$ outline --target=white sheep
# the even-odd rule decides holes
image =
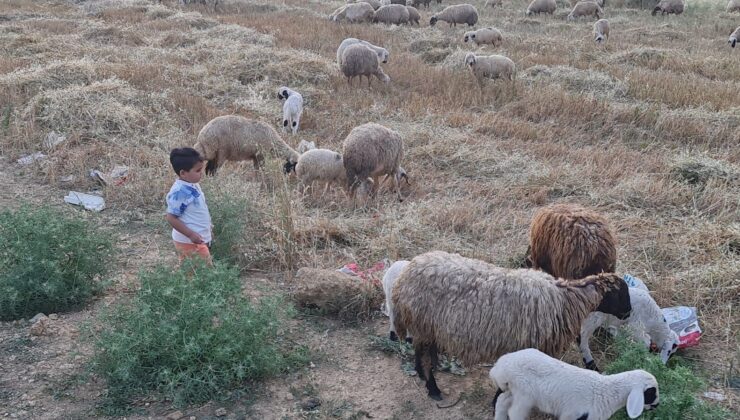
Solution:
[[[392,341],[398,341],[398,337],[396,331],[394,321],[392,297],[392,291],[396,281],[404,268],[411,262],[407,260],[400,260],[393,263],[388,269],[384,275],[382,280],[383,288],[385,295],[385,301],[383,310],[389,317],[389,339]],[[410,343],[412,342],[412,336],[407,334],[406,341]]]
[[[296,149],[299,154],[302,154],[309,150],[311,150],[316,149],[316,145],[315,142],[311,141],[306,141],[305,139],[301,139],[298,146]]]
[[[584,16],[595,16],[597,20],[603,15],[603,11],[599,5],[596,2],[588,0],[589,1],[580,1],[575,5],[570,13],[567,17],[567,20],[571,21]]]
[[[474,31],[469,31],[464,34],[463,40],[466,44],[469,40],[477,45],[486,44],[490,44],[495,47],[503,42],[503,38],[501,32],[497,29],[490,27],[486,28],[482,28]]]
[[[484,8],[489,6],[489,5],[493,8],[495,8],[496,5],[503,7],[503,0],[486,0],[485,5],[484,3]]]
[[[488,78],[492,79],[496,79],[500,78],[514,81],[516,76],[516,67],[514,62],[507,57],[500,55],[478,56],[471,52],[465,55],[465,64],[468,66],[480,85],[483,84],[484,79]]]
[[[376,52],[379,60],[384,64],[388,62],[389,58],[389,53],[387,49],[380,47],[374,45],[369,42],[355,38],[345,38],[340,44],[337,50],[337,64],[341,69],[342,63],[342,57],[346,48],[351,45],[360,44],[372,49]]]
[[[657,379],[645,370],[634,370],[611,375],[602,375],[596,372],[570,365],[535,349],[528,348],[501,356],[491,370],[489,376],[497,391],[494,398],[495,420],[526,420],[532,408],[536,408],[543,413],[553,415],[560,419],[607,420],[625,405],[629,418],[635,418],[641,415],[644,410],[651,410],[659,405],[659,395]]]
[[[411,6],[419,8],[419,5],[423,4],[425,8],[429,9],[429,5],[431,2],[431,0],[411,0]]]
[[[651,14],[654,16],[660,11],[662,15],[669,14],[673,14],[680,15],[684,10],[685,5],[683,0],[660,0],[654,9]]]
[[[343,187],[346,185],[346,173],[343,162],[342,155],[331,150],[325,149],[313,149],[307,151],[300,156],[295,167],[295,172],[302,185],[302,190],[306,187],[311,186],[317,181],[325,183],[323,194],[327,193],[331,184],[336,183]]]
[[[679,338],[675,331],[671,330],[660,308],[646,290],[630,287],[629,291],[632,311],[628,320],[620,320],[613,316],[599,312],[592,312],[583,323],[578,341],[584,363],[587,369],[598,370],[590,350],[589,341],[595,330],[601,326],[606,327],[615,335],[618,327],[625,326],[632,337],[649,348],[652,341],[658,347],[662,362],[666,364],[670,356],[678,350]]]
[[[366,181],[369,177],[373,179],[372,185],[378,185],[378,178],[383,175],[390,175],[395,187],[399,201],[403,201],[401,194],[399,182],[400,163],[403,157],[403,142],[401,136],[396,132],[376,123],[367,123],[354,128],[343,141],[343,151],[344,165],[347,172],[348,187],[351,196],[356,195],[358,187],[363,193],[372,190],[371,185]]]
[[[604,19],[600,19],[594,23],[593,29],[594,41],[599,44],[608,40],[609,36],[610,28],[608,20]]]
[[[530,16],[534,14],[547,13],[552,15],[556,9],[557,5],[555,0],[532,0],[526,10],[526,15]]]
[[[735,31],[731,33],[727,43],[733,48],[735,48],[737,42],[740,38],[740,26],[735,29]]]
[[[337,9],[329,16],[329,21],[340,22],[345,20],[351,23],[367,22],[371,21],[374,11],[373,7],[369,4],[365,2],[361,2],[357,3],[348,4]]]
[[[375,11],[371,21],[375,23],[394,24],[399,25],[409,23],[409,12],[406,6],[398,4],[389,4],[381,7]]]
[[[382,67],[380,67],[378,57],[376,51],[362,44],[354,44],[346,48],[342,55],[340,68],[343,74],[347,77],[350,86],[352,78],[357,76],[361,77],[366,75],[369,87],[371,82],[370,77],[374,75],[380,80],[385,83],[390,82],[390,77],[384,73]]]
[[[466,23],[469,26],[474,26],[478,20],[478,11],[473,5],[467,4],[455,4],[447,7],[440,12],[433,15],[430,20],[430,26],[434,26],[438,20],[444,21],[448,23],[450,27],[455,26],[459,23],[462,24]]]
[[[420,26],[420,22],[421,16],[419,12],[416,8],[411,6],[407,6],[407,8],[409,15],[409,20],[408,22],[410,26],[414,23],[418,26]]]
[[[346,4],[350,4],[363,2],[367,3],[372,6],[374,10],[377,10],[380,6],[381,8],[381,1],[379,0],[347,0]]]
[[[287,132],[289,128],[294,136],[298,131],[303,110],[303,99],[301,94],[284,86],[281,86],[278,91],[278,98],[285,101],[283,105],[283,130]]]
[[[740,0],[729,0],[726,10],[727,13],[736,12],[740,12]]]

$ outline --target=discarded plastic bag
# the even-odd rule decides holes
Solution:
[[[35,153],[19,158],[17,161],[18,164],[25,166],[29,165],[36,161],[44,159],[46,156],[44,153],[40,152],[35,152]]]
[[[83,206],[85,209],[98,212],[105,209],[105,203],[104,198],[99,196],[72,191],[70,191],[67,196],[64,197],[64,201],[70,204]]]
[[[678,306],[674,307],[662,308],[663,314],[671,329],[677,333],[679,337],[679,343],[678,348],[682,348],[691,347],[699,344],[699,340],[702,334],[702,332],[699,326],[698,319],[695,307]]]
[[[384,259],[363,272],[356,263],[349,263],[336,270],[338,271],[353,276],[357,276],[366,281],[372,281],[374,285],[380,286],[380,280],[374,274],[386,270],[390,265],[390,260]]]

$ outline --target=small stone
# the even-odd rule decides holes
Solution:
[[[222,417],[227,415],[227,412],[225,408],[220,408],[215,411],[215,415],[218,417]]]
[[[171,420],[177,420],[181,419],[184,415],[180,410],[173,412],[166,416],[166,419]]]
[[[70,370],[75,368],[76,367],[72,364],[63,364],[58,367],[61,369],[66,370]]]
[[[294,400],[294,396],[290,393],[287,393],[285,398],[289,401],[293,401]]]
[[[317,366],[312,362],[310,362],[309,366],[310,368],[314,368]]]
[[[148,403],[147,401],[144,405],[146,406],[144,407],[149,407],[150,405],[149,401]]]
[[[59,315],[55,313],[53,313],[48,315],[48,318],[52,320],[57,320],[59,319]]]
[[[317,398],[311,397],[301,402],[301,408],[306,411],[311,411],[315,409],[321,405],[321,401]]]
[[[47,317],[46,315],[42,313],[39,313],[29,320],[30,323],[33,324],[37,322],[42,319],[46,319]]]

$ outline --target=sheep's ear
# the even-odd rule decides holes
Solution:
[[[639,387],[634,387],[631,391],[627,399],[626,409],[628,416],[632,419],[639,417],[642,413],[644,408],[644,397],[643,390]]]

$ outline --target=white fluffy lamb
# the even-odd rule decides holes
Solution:
[[[337,63],[341,69],[342,63],[342,56],[347,48],[352,45],[359,44],[363,45],[373,50],[377,53],[378,59],[384,64],[388,62],[389,58],[389,53],[387,49],[380,47],[374,45],[366,41],[355,38],[345,38],[340,44],[337,50]]]
[[[476,46],[483,44],[490,44],[494,46],[500,45],[503,41],[502,33],[497,29],[490,27],[485,28],[481,28],[477,30],[473,31],[469,31],[464,34],[463,40],[466,44],[469,41],[473,42]]]
[[[468,66],[480,85],[482,85],[485,78],[496,79],[500,78],[514,81],[516,76],[516,67],[514,62],[507,57],[500,55],[478,56],[471,52],[465,55],[465,64]]]
[[[313,149],[307,151],[300,156],[295,167],[295,172],[304,189],[317,181],[325,183],[323,194],[327,193],[331,184],[336,183],[343,187],[345,186],[347,177],[341,154],[327,149]]]
[[[284,86],[281,86],[278,91],[278,98],[285,101],[283,105],[283,130],[287,132],[289,128],[294,136],[298,131],[303,110],[303,99],[301,94]]]
[[[609,36],[610,28],[608,20],[604,19],[600,19],[594,23],[593,29],[594,41],[599,44],[608,40]]]
[[[737,41],[740,40],[740,26],[738,26],[733,33],[731,33],[727,43],[733,48],[735,48]]]
[[[506,354],[500,357],[491,370],[489,376],[497,390],[494,400],[495,412],[495,420],[526,420],[533,407],[544,413],[554,415],[559,419],[596,420],[607,420],[625,405],[629,418],[635,418],[641,415],[644,410],[651,410],[659,405],[659,395],[657,379],[645,370],[634,370],[611,375],[602,375],[596,372],[576,367],[549,356],[538,350],[530,348]]]
[[[678,349],[679,337],[669,326],[660,308],[647,291],[639,288],[630,287],[629,291],[632,311],[628,320],[620,320],[613,316],[598,312],[592,312],[583,323],[578,341],[585,367],[592,370],[598,370],[591,353],[589,345],[589,341],[595,330],[601,326],[607,328],[615,334],[618,327],[625,326],[632,337],[637,341],[642,343],[649,348],[652,341],[658,346],[662,362],[666,363],[672,354]]]
[[[396,281],[404,268],[411,262],[407,260],[400,260],[393,263],[385,273],[382,280],[383,288],[385,295],[385,301],[383,311],[385,313],[389,316],[389,339],[392,341],[398,341],[398,337],[396,331],[394,321],[392,297],[392,291]],[[407,342],[412,342],[411,334],[407,334],[406,339]]]

